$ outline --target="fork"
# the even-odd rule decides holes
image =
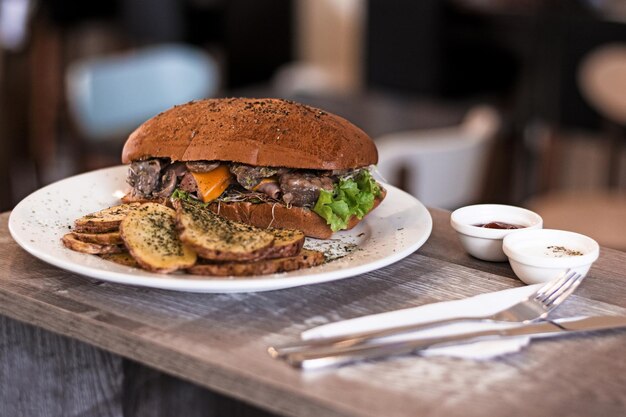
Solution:
[[[389,327],[381,329],[358,332],[346,335],[322,338],[278,346],[269,346],[268,353],[275,359],[283,358],[290,354],[318,348],[331,348],[335,347],[346,348],[384,337],[412,332],[436,326],[458,322],[467,321],[489,322],[496,321],[527,323],[545,318],[569,296],[573,293],[580,284],[584,276],[574,271],[570,271],[540,287],[537,291],[519,302],[494,314],[483,316],[463,316],[437,320],[415,324]]]

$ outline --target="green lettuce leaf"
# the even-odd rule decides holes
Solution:
[[[176,188],[172,194],[170,198],[174,200],[178,200],[189,201],[192,199],[191,195],[187,192],[180,189]]]
[[[354,178],[342,179],[336,184],[333,191],[321,190],[320,195],[313,209],[313,211],[325,219],[333,232],[347,228],[349,222],[352,216],[362,219],[373,207],[375,198],[380,195],[380,187],[367,170],[361,170]]]

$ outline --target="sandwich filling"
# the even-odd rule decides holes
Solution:
[[[354,169],[338,171],[306,170],[277,167],[262,167],[215,161],[194,161],[188,162],[172,161],[162,158],[154,158],[131,163],[127,181],[132,188],[130,198],[151,200],[173,196],[196,199],[206,203],[215,201],[222,202],[241,202],[281,204],[311,209],[326,220],[333,231],[345,229],[351,217],[356,216],[360,219],[373,208],[375,198],[381,196],[381,188],[372,177],[368,168]]]

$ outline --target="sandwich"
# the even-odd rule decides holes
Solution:
[[[378,156],[373,140],[360,129],[343,118],[316,108],[281,99],[228,98],[199,100],[176,106],[146,121],[130,135],[123,148],[122,162],[129,165],[127,182],[132,187],[123,202],[168,202],[172,199],[197,200],[225,218],[263,228],[271,227],[302,230],[306,236],[328,239],[334,232],[352,228],[385,198],[385,190],[373,177],[370,170],[377,162]]]

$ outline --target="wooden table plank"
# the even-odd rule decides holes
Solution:
[[[328,283],[271,292],[243,294],[189,294],[105,283],[68,273],[32,258],[14,243],[7,232],[8,214],[0,215],[0,314],[74,338],[274,412],[292,416],[349,416],[484,415],[489,412],[514,416],[563,414],[574,415],[617,415],[626,408],[626,363],[623,352],[626,333],[617,330],[600,336],[538,342],[517,354],[485,362],[443,358],[404,357],[316,373],[302,373],[270,359],[264,349],[270,344],[294,340],[301,331],[322,323],[438,301],[454,299],[522,285],[513,275],[508,264],[482,262],[463,253],[449,224],[449,213],[433,209],[434,228],[432,237],[421,249],[401,262],[357,277]],[[626,254],[605,249],[578,292],[557,312],[561,315],[596,313],[626,314]]]

